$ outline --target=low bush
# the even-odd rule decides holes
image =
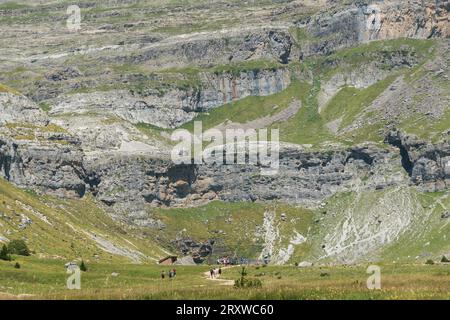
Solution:
[[[17,240],[12,240],[8,245],[8,251],[10,254],[14,254],[24,256],[29,256],[30,254],[30,252],[25,242],[26,241],[15,239]]]

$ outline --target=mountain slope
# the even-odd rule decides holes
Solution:
[[[66,29],[68,2],[41,1],[16,1],[0,5],[0,23],[3,35],[0,44],[0,169],[3,209],[0,231],[3,241],[25,237],[31,248],[41,255],[93,259],[152,262],[169,253],[192,256],[199,264],[224,255],[238,255],[253,259],[266,259],[275,264],[298,262],[305,259],[321,263],[352,263],[378,259],[407,260],[428,255],[424,245],[430,242],[430,255],[435,258],[449,250],[440,230],[446,230],[446,221],[438,217],[449,209],[446,196],[450,185],[450,114],[448,5],[440,1],[393,0],[381,1],[131,1],[111,2],[79,1],[82,19],[79,32]],[[279,173],[271,177],[261,175],[262,164],[175,164],[170,158],[174,143],[169,137],[176,128],[192,130],[194,121],[202,121],[204,129],[234,127],[280,129]],[[422,238],[412,247],[412,237]],[[422,207],[428,200],[432,208]]]
[[[112,262],[153,262],[168,254],[150,239],[145,239],[140,231],[113,220],[106,210],[100,206],[90,197],[80,200],[59,199],[49,196],[40,196],[29,190],[22,191],[0,178],[0,239],[3,243],[15,239],[24,239],[32,251],[42,258],[84,259],[87,261]]]

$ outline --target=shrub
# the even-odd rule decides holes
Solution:
[[[82,259],[80,266],[80,270],[84,272],[88,271],[87,270],[87,267]]]
[[[262,284],[260,280],[258,279],[248,279],[246,278],[247,274],[246,269],[245,267],[242,267],[241,272],[240,271],[241,276],[239,279],[235,280],[235,285],[234,283],[235,288],[258,288],[262,287]]]
[[[14,268],[19,269],[22,267],[20,265],[17,261],[14,266]]]
[[[24,256],[29,256],[30,254],[30,252],[24,240],[12,240],[8,245],[8,249],[9,253]]]
[[[443,256],[441,260],[441,262],[446,263],[450,262],[450,260],[445,256]]]
[[[234,286],[237,288],[261,288],[262,286],[262,282],[258,279],[236,279],[235,282]]]
[[[1,251],[0,249],[0,260],[11,261],[11,256],[9,254],[8,249],[5,244],[2,247]]]
[[[434,265],[435,264],[433,260],[432,259],[428,259],[425,263],[425,264],[430,265]]]

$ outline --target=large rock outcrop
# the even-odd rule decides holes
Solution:
[[[399,131],[391,131],[386,139],[387,142],[399,148],[402,159],[402,164],[404,168],[409,174],[413,182],[428,191],[440,191],[450,188],[450,146],[448,142],[443,142],[438,144],[434,144],[420,139],[412,135],[407,135]]]
[[[25,143],[0,137],[0,176],[20,187],[34,189],[41,192],[62,197],[83,197],[86,191],[86,186],[84,180],[85,175],[83,167],[83,155],[80,149],[71,146],[55,145],[46,145]]]
[[[408,179],[401,171],[400,159],[394,150],[385,150],[370,146],[366,146],[322,152],[312,152],[296,147],[285,146],[280,153],[280,165],[279,172],[272,176],[262,176],[260,165],[226,165],[208,164],[196,165],[192,164],[176,165],[169,160],[128,156],[108,158],[85,158],[85,166],[87,174],[95,178],[95,194],[101,200],[110,205],[122,204],[127,202],[131,205],[137,207],[146,203],[152,206],[187,206],[198,205],[216,199],[227,201],[262,201],[277,200],[308,205],[315,205],[337,192],[347,190],[384,188],[388,186],[407,183]]]

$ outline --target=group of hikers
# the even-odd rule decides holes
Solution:
[[[222,270],[219,266],[219,268],[211,268],[210,271],[210,275],[211,279],[218,278],[222,274]],[[169,278],[171,279],[176,277],[176,270],[175,268],[170,270],[167,273]],[[166,272],[167,271],[163,270],[161,272],[161,279],[165,279],[166,277]]]
[[[170,270],[169,270],[168,274],[167,272],[169,278],[175,278],[176,276],[176,269],[174,268]],[[166,275],[166,272],[163,270],[161,273],[161,279],[165,279]]]
[[[213,268],[215,269],[211,268],[210,271],[210,278],[213,279],[218,277],[222,274],[222,270],[219,266],[219,268]]]

